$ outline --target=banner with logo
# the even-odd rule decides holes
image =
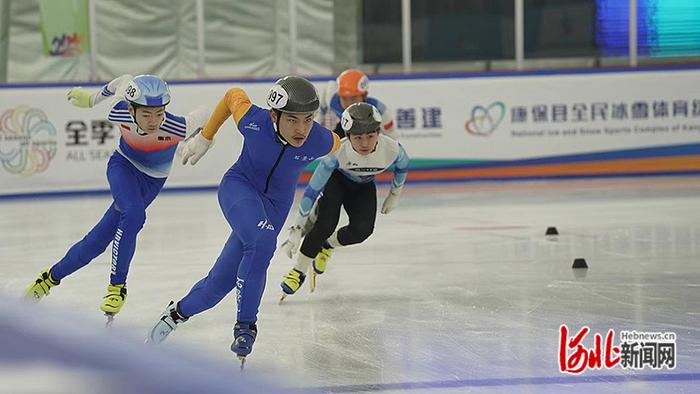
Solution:
[[[509,178],[700,172],[700,93],[693,82],[700,76],[700,70],[664,70],[651,71],[620,72],[467,78],[423,79],[370,81],[370,95],[377,97],[393,108],[399,138],[411,157],[413,168],[427,167],[432,170],[428,173],[413,170],[408,179],[498,179]]]
[[[386,103],[392,111],[399,139],[412,159],[408,181],[434,180],[495,179],[644,174],[669,174],[700,173],[700,92],[693,85],[700,77],[700,70],[625,72],[540,76],[370,80],[370,95]],[[68,87],[14,88],[0,88],[0,195],[108,189],[105,174],[107,160],[118,144],[119,129],[106,120],[109,102],[92,109],[74,108],[64,97]],[[232,121],[227,121],[217,135],[215,145],[196,166],[180,166],[178,153],[166,187],[216,186],[226,170],[237,159],[243,140]],[[229,87],[239,86],[247,91],[253,102],[263,106],[271,82],[170,84],[173,96],[168,111],[182,115],[198,104],[213,108]],[[326,82],[317,82],[320,91]],[[311,176],[307,171],[302,182]]]
[[[508,160],[666,145],[700,142],[700,94],[692,82],[700,76],[700,71],[680,71],[676,72],[650,72],[460,79],[371,81],[370,95],[378,97],[392,107],[395,113],[395,123],[401,140],[423,156],[432,156],[437,152],[442,158],[485,160]]]
[[[64,191],[109,190],[106,180],[106,163],[119,143],[120,129],[107,120],[111,102],[107,100],[92,109],[74,108],[66,99],[66,93],[69,87],[0,89],[0,194],[34,193]],[[242,138],[232,120],[225,123],[217,134],[214,145],[197,165],[184,167],[180,163],[181,145],[178,149],[167,186],[173,187],[216,186],[223,174],[237,158],[242,146]],[[166,110],[178,115],[184,115],[195,106],[204,105],[212,109],[231,86],[227,84],[185,85],[170,84],[173,99]],[[259,103],[263,104],[270,82],[245,84],[245,91]],[[101,86],[92,86],[88,89],[100,90]]]
[[[88,0],[40,0],[39,5],[43,42],[44,54],[52,56],[75,56],[89,51],[88,18]]]

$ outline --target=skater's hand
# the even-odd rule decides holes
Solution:
[[[185,165],[189,161],[191,165],[195,165],[208,150],[212,144],[212,140],[209,140],[202,135],[200,130],[193,135],[185,140],[185,144],[183,150],[183,155],[182,164]]]
[[[73,105],[77,107],[84,108],[91,108],[92,106],[91,93],[87,90],[81,87],[73,87],[68,91],[67,96],[68,101]]]
[[[302,235],[302,229],[299,225],[295,225],[289,228],[289,234],[287,240],[282,243],[281,248],[287,255],[291,259],[297,251],[301,241]]]
[[[387,214],[394,210],[398,206],[401,189],[396,190],[392,190],[389,194],[385,199],[382,206],[381,213],[383,214]]]

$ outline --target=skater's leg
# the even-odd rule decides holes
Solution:
[[[347,195],[343,201],[343,205],[349,217],[349,224],[341,228],[337,231],[337,240],[340,245],[344,246],[361,243],[365,240],[373,233],[376,217],[377,207],[376,186],[374,182],[354,185],[352,193]]]
[[[292,295],[299,289],[304,282],[309,265],[322,248],[325,240],[335,229],[339,220],[341,204],[342,204],[342,191],[340,188],[337,177],[339,173],[335,172],[331,176],[325,186],[323,195],[315,204],[315,210],[316,218],[312,226],[306,233],[299,252],[296,257],[296,261],[294,266],[283,279],[280,285],[283,292],[281,300],[287,295]]]
[[[108,316],[112,316],[120,311],[124,304],[127,296],[126,280],[130,264],[136,248],[136,239],[146,220],[146,207],[150,204],[160,191],[166,178],[153,178],[137,170],[130,162],[116,153],[108,166],[107,175],[112,195],[114,199],[114,208],[119,214],[119,219],[112,244],[112,257],[110,281],[100,309],[105,312]]]
[[[320,252],[326,240],[335,230],[338,224],[344,191],[341,183],[343,175],[335,171],[326,185],[323,196],[318,200],[318,216],[316,222],[313,227],[305,237],[300,248],[300,255],[307,257],[309,262]],[[303,267],[304,261],[300,262],[298,260],[295,268],[301,272],[305,272],[308,265]]]
[[[112,245],[112,257],[110,282],[112,285],[125,284],[130,264],[136,248],[136,239],[146,220],[146,208],[158,194],[165,182],[165,178],[152,178],[140,172],[129,162],[120,156],[115,156],[122,159],[111,161],[108,170],[108,178],[115,203],[115,208],[119,214],[119,220]]]
[[[179,310],[185,317],[189,317],[213,307],[236,286],[236,277],[245,249],[245,245],[242,236],[245,225],[241,223],[251,212],[254,216],[248,220],[253,228],[257,230],[259,221],[255,221],[256,216],[260,215],[263,210],[258,193],[244,182],[224,176],[218,193],[219,203],[226,219],[233,230],[217,260],[207,276],[198,282],[178,304]],[[257,209],[258,213],[254,213]]]
[[[277,209],[270,203],[259,197],[250,196],[249,198],[241,199],[232,204],[227,204],[230,208],[225,212],[225,216],[240,239],[242,244],[242,256],[237,270],[236,281],[238,308],[238,322],[254,323],[256,319],[258,308],[265,286],[266,272],[276,247],[277,234],[283,225],[288,209],[284,210],[284,215],[278,213]]]
[[[265,287],[267,270],[276,247],[277,236],[287,215],[291,201],[282,207],[276,207],[269,201],[262,198],[261,205],[250,204],[247,211],[248,215],[238,215],[229,219],[234,221],[234,227],[243,229],[240,233],[244,248],[243,257],[238,271],[236,284],[238,309],[237,314],[237,321],[234,327],[234,341],[231,346],[231,350],[243,360],[250,353],[257,334],[257,328],[256,324],[259,307]],[[254,228],[253,223],[261,217],[265,217]],[[260,223],[268,223],[273,226],[259,226]]]
[[[96,257],[102,254],[114,237],[119,219],[119,214],[112,204],[95,227],[92,228],[83,239],[72,246],[61,260],[51,267],[51,276],[57,281],[61,280],[89,263]]]
[[[243,246],[236,234],[232,232],[214,265],[206,277],[197,282],[186,296],[177,304],[178,310],[184,317],[189,317],[202,312],[211,308],[217,304],[235,287],[236,279],[236,274],[242,255]]]

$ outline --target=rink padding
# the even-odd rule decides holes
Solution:
[[[397,136],[412,160],[408,177],[409,182],[443,182],[494,180],[691,174],[700,171],[700,99],[692,82],[700,78],[700,68],[683,67],[592,72],[548,72],[473,74],[400,75],[372,78],[371,95],[386,103],[393,115]],[[15,198],[19,196],[89,194],[108,190],[104,168],[119,140],[119,130],[106,122],[107,104],[88,110],[72,107],[65,99],[66,90],[72,83],[4,85],[0,87],[0,117],[5,120],[0,128],[0,198]],[[243,140],[233,121],[226,121],[217,134],[216,144],[196,166],[181,166],[182,148],[178,149],[166,189],[174,191],[214,189],[224,173],[238,157]],[[198,105],[214,108],[225,92],[232,87],[242,87],[254,103],[264,105],[271,80],[234,80],[182,81],[171,85],[174,100],[167,110],[182,115]],[[313,78],[319,90],[325,91],[327,78]],[[378,182],[386,182],[392,175],[382,175]],[[302,182],[308,181],[311,173],[304,173]],[[309,162],[316,158],[298,157]]]
[[[520,166],[507,166],[472,168],[459,168],[444,170],[415,170],[409,172],[409,180],[473,180],[485,178],[491,179],[508,178],[527,178],[540,177],[545,178],[549,177],[553,178],[571,176],[590,176],[656,174],[683,174],[689,172],[700,171],[700,156],[680,156],[682,157],[638,159],[608,160],[589,162],[553,164],[544,164]],[[383,174],[379,180],[390,180],[390,174]]]
[[[619,150],[517,160],[480,162],[466,161],[462,164],[458,163],[431,166],[420,161],[412,161],[408,177],[409,181],[435,181],[515,179],[578,177],[641,175],[664,175],[683,174],[700,172],[700,144],[684,144],[679,145],[634,149]],[[390,172],[378,176],[377,181],[382,182],[390,181],[393,176]],[[311,173],[304,173],[301,178],[301,183],[308,183]]]

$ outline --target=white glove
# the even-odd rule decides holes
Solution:
[[[384,214],[388,214],[397,207],[399,203],[399,199],[401,190],[400,189],[396,190],[392,190],[389,194],[385,199],[382,206],[381,213]]]
[[[298,225],[294,225],[289,228],[289,234],[287,240],[282,243],[281,248],[287,255],[291,259],[298,249],[301,242],[302,234],[302,227]]]
[[[190,161],[191,165],[195,165],[207,151],[211,147],[212,141],[205,138],[200,132],[196,132],[193,136],[186,139],[185,142],[186,142],[183,151],[183,156],[182,163],[183,165],[187,164],[188,160]]]

